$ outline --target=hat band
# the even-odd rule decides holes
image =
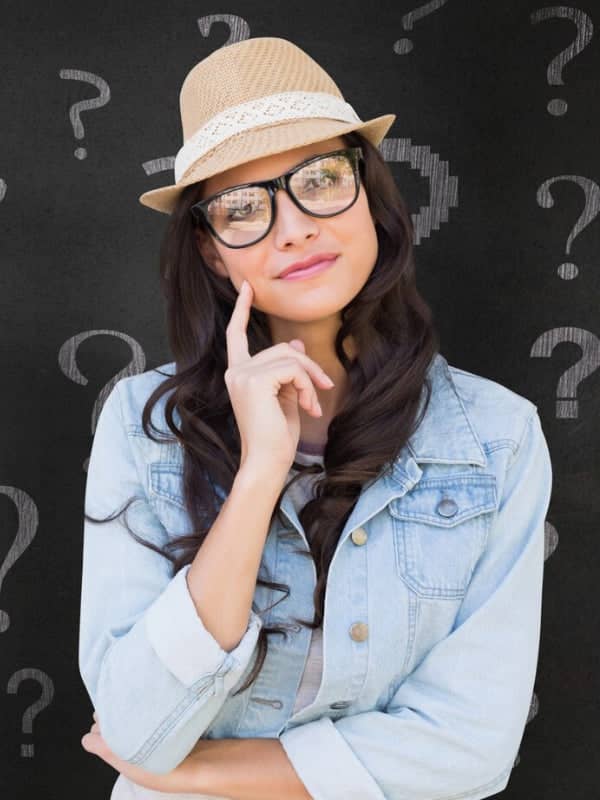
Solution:
[[[358,122],[362,121],[349,103],[331,93],[319,92],[289,91],[254,99],[226,109],[213,117],[187,140],[176,155],[174,167],[175,181],[178,182],[192,164],[216,146],[234,135],[267,124],[303,118],[326,118],[349,122]]]

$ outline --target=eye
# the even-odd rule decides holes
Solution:
[[[252,203],[248,203],[243,206],[236,208],[229,208],[227,212],[227,221],[243,219],[254,213],[255,209]]]
[[[339,176],[333,170],[323,169],[318,176],[314,177],[314,176],[307,178],[304,184],[304,188],[307,189],[319,187],[327,187],[335,184],[339,180]]]

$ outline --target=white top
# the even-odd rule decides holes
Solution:
[[[320,686],[322,670],[322,629],[315,629],[312,634],[310,648],[300,686],[298,690],[293,713],[312,702]],[[120,773],[111,792],[110,800],[231,800],[222,796],[193,793],[167,793],[155,791],[138,785]],[[312,496],[312,485],[319,475],[307,475],[302,478],[288,491],[297,513]],[[322,448],[309,445],[301,441],[296,454],[296,459],[300,464],[323,463]],[[297,472],[291,469],[287,481]]]
[[[322,628],[318,628],[312,632],[310,648],[302,679],[297,694],[293,713],[312,702],[316,695],[320,686],[322,671]],[[319,478],[319,474],[303,476],[289,491],[290,497],[297,512],[312,498],[312,485]],[[296,455],[296,460],[301,464],[323,463],[322,448],[300,442]],[[290,470],[290,477],[295,474],[296,470]]]

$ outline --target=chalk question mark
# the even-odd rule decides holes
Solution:
[[[145,370],[146,360],[142,347],[136,340],[124,333],[119,331],[101,329],[88,331],[78,334],[65,341],[59,350],[58,359],[59,365],[64,375],[73,382],[84,386],[88,384],[88,379],[80,371],[77,364],[77,351],[82,342],[94,336],[105,335],[124,340],[130,347],[132,354],[132,359],[127,365],[113,376],[100,390],[92,408],[92,416],[91,425],[92,435],[95,433],[98,417],[106,399],[115,384],[123,377],[141,373]],[[89,457],[84,460],[83,468],[87,472]]]
[[[223,43],[222,47],[248,39],[250,36],[250,29],[249,25],[245,19],[237,15],[231,14],[213,14],[203,16],[197,20],[198,27],[203,38],[209,38],[214,23],[219,22],[225,23],[229,28],[229,35],[227,41]]]
[[[103,106],[109,102],[111,96],[109,87],[105,80],[99,76],[93,73],[74,69],[61,69],[58,76],[63,79],[83,81],[93,84],[100,90],[100,94],[94,98],[79,101],[71,105],[69,112],[70,119],[74,132],[76,139],[82,139],[84,135],[84,129],[80,117],[80,113],[85,110],[95,109]],[[87,156],[87,150],[83,147],[77,147],[74,152],[75,157],[83,161]]]
[[[16,535],[0,568],[0,590],[6,575],[29,546],[36,535],[39,521],[39,517],[36,505],[32,498],[24,491],[11,486],[0,486],[0,493],[9,496],[18,510],[18,525]],[[10,627],[10,618],[7,612],[0,610],[0,633],[4,633]]]
[[[572,243],[577,235],[595,219],[600,212],[600,188],[596,182],[584,176],[572,175],[560,175],[551,178],[543,182],[539,187],[536,194],[536,199],[539,205],[544,208],[553,208],[554,202],[549,186],[558,181],[571,181],[580,186],[585,196],[585,204],[584,209],[572,229],[567,240],[566,249],[566,254],[570,255]],[[569,280],[576,277],[578,273],[578,268],[573,262],[564,262],[558,268],[557,273],[562,279]]]
[[[600,339],[592,333],[584,329],[573,327],[558,327],[545,332],[536,339],[530,351],[530,356],[537,357],[551,357],[554,349],[560,343],[566,341],[576,343],[582,349],[582,356],[576,363],[566,370],[560,378],[557,388],[556,417],[563,419],[573,419],[578,417],[578,406],[577,393],[579,385],[582,381],[600,367]]]
[[[547,81],[549,85],[565,85],[562,76],[562,71],[565,65],[575,58],[589,43],[592,38],[594,28],[591,18],[582,10],[565,6],[544,7],[532,13],[530,17],[531,24],[535,24],[553,18],[569,18],[577,27],[577,34],[575,40],[566,48],[559,53],[549,64],[547,70]],[[559,98],[554,98],[547,103],[547,111],[554,116],[561,116],[565,114],[568,108],[567,102]]]
[[[402,23],[404,30],[412,30],[414,21],[424,18],[447,3],[448,0],[433,0],[402,16]],[[393,46],[394,53],[402,55],[407,54],[413,50],[413,42],[409,39],[403,38],[396,41]]]
[[[439,230],[442,223],[448,222],[449,209],[458,206],[458,177],[451,174],[449,162],[443,159],[428,146],[413,144],[410,138],[389,137],[384,139],[380,145],[380,151],[386,162],[405,162],[410,164],[411,168],[418,170],[421,176],[429,180],[430,194],[428,206],[421,206],[418,214],[411,213],[413,228],[413,243],[418,246],[422,239],[430,237],[433,230]]]
[[[54,695],[54,685],[52,680],[44,671],[34,668],[24,668],[15,672],[9,679],[7,687],[7,693],[12,694],[18,693],[21,683],[26,680],[35,680],[41,685],[41,695],[38,700],[34,701],[24,712],[21,725],[23,733],[32,734],[33,721],[42,710],[49,706],[53,699]],[[34,743],[24,744],[22,742],[20,753],[22,757],[30,758],[34,756]]]

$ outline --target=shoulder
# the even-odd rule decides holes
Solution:
[[[131,428],[141,427],[141,417],[143,409],[148,399],[157,387],[176,372],[176,365],[173,361],[134,375],[124,377],[119,380],[115,386],[119,396],[124,423]],[[160,397],[152,411],[152,419],[155,424],[164,429],[164,407],[170,391]]]
[[[488,377],[468,371],[453,365],[447,364],[448,372],[453,382],[455,391],[476,434],[484,447],[496,446],[504,444],[516,450],[532,418],[537,415],[537,406],[531,399]]]

